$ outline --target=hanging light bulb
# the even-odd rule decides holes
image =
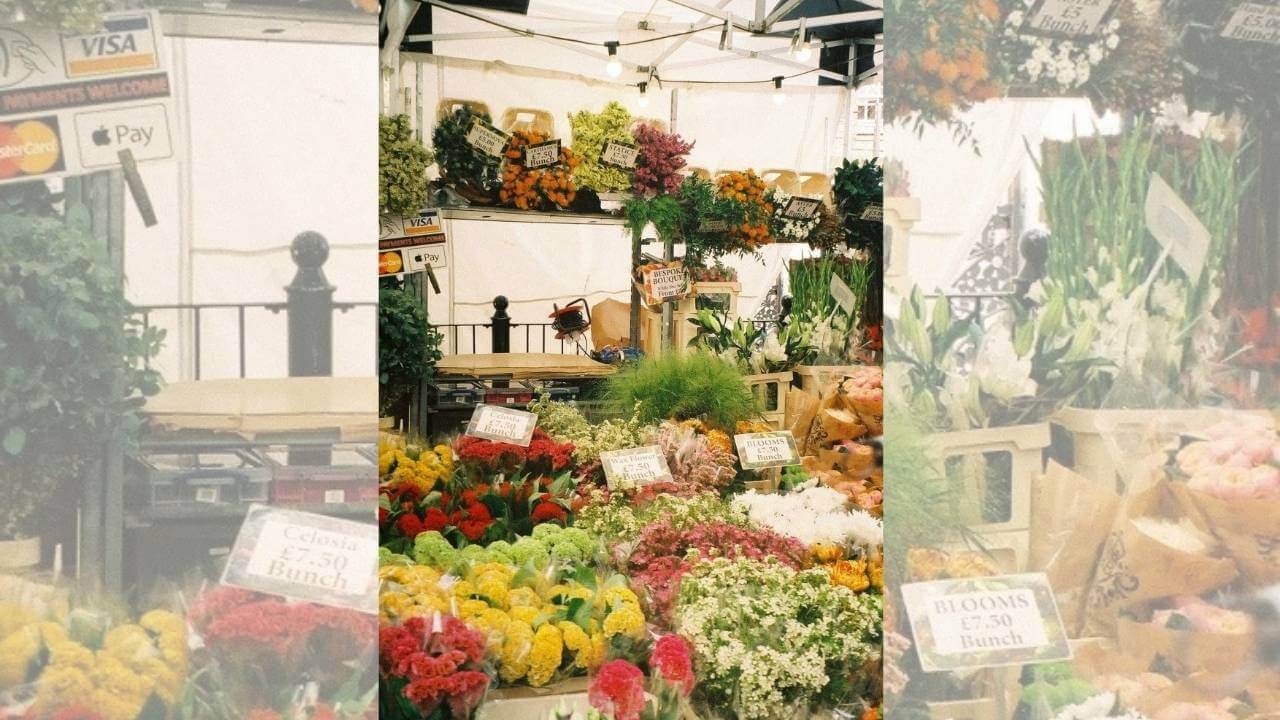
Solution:
[[[783,76],[776,76],[773,80],[775,89],[772,95],[772,99],[774,104],[779,106],[785,104],[786,96],[782,88]]]
[[[647,82],[641,82],[638,84],[639,92],[639,96],[638,103],[641,108],[647,108],[649,104],[649,98],[647,94]]]
[[[811,58],[812,54],[810,43],[807,41],[801,41],[796,48],[794,55],[795,59],[800,62],[806,62]]]
[[[791,51],[795,60],[802,62],[808,61],[812,53],[809,41],[808,33],[806,28],[807,18],[802,17],[799,21],[799,26],[791,42]]]
[[[616,78],[620,76],[623,69],[622,64],[617,55],[619,42],[615,41],[611,41],[604,44],[608,51],[609,59],[606,68],[607,74],[611,77]]]

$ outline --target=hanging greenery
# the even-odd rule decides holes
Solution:
[[[426,172],[433,159],[431,153],[416,139],[408,116],[403,114],[392,116],[380,116],[379,141],[379,202],[381,211],[402,215],[413,215],[427,205],[428,187]]]
[[[881,222],[860,219],[864,211],[870,203],[882,203],[883,193],[883,169],[877,159],[861,161],[847,159],[836,169],[833,180],[833,194],[837,211],[843,218],[849,245],[859,249],[874,249],[877,254],[882,244],[883,227]]]
[[[383,278],[380,283],[379,302],[379,396],[380,414],[387,415],[411,395],[421,382],[431,379],[436,362],[442,357],[440,350],[442,337],[428,322],[420,300],[400,282],[392,278]]]
[[[85,33],[99,29],[101,25],[101,14],[109,9],[107,0],[0,0],[0,17],[15,20],[20,17],[26,22],[39,26],[52,27],[62,31]]]
[[[470,106],[459,106],[451,115],[442,119],[433,131],[432,142],[437,162],[444,182],[462,191],[491,195],[496,193],[501,182],[499,172],[500,158],[492,156],[472,146],[466,139],[475,119],[491,125],[491,117],[486,113],[477,113]]]

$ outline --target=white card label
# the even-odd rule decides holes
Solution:
[[[643,283],[647,304],[653,305],[684,298],[688,293],[689,286],[688,275],[682,266],[674,268],[660,268],[644,271],[643,276]]]
[[[364,523],[254,504],[249,509],[223,574],[222,583],[260,592],[331,606],[348,608],[368,613],[376,613],[378,588],[377,577],[378,527],[373,523]]]
[[[727,232],[729,228],[727,221],[721,220],[704,220],[699,224],[698,231],[701,232]]]
[[[1042,573],[957,579],[902,585],[903,596],[922,667],[926,672],[1054,661],[1070,659],[1071,652],[1047,576]]]
[[[1145,203],[1145,219],[1150,232],[1194,283],[1201,277],[1206,257],[1213,237],[1173,188],[1168,185],[1158,174],[1153,172]]]
[[[636,448],[602,452],[600,457],[606,478],[607,486],[610,490],[623,489],[630,489],[659,482],[674,482],[665,456],[657,445]]]
[[[774,432],[751,433],[735,435],[735,444],[738,450],[740,465],[745,469],[751,470],[798,465],[800,461],[794,436],[789,431],[772,431]]]
[[[1229,39],[1263,43],[1275,45],[1280,44],[1280,6],[1246,1],[1237,7],[1221,32],[1221,37]]]
[[[601,163],[625,169],[631,169],[635,167],[639,151],[635,146],[617,141],[607,141],[601,153]]]
[[[529,169],[533,169],[551,166],[559,162],[560,156],[561,142],[558,138],[544,142],[526,146],[524,150],[524,166]]]
[[[847,314],[852,316],[857,306],[857,299],[851,288],[837,274],[832,273],[830,283],[830,294],[840,308]]]
[[[341,489],[332,489],[324,491],[324,504],[341,504],[346,502],[345,490]]]
[[[883,221],[883,206],[877,203],[869,203],[864,209],[860,216],[860,220],[873,221]]]
[[[1029,11],[1023,28],[1028,31],[1075,37],[1090,36],[1098,34],[1107,18],[1115,0],[1042,0]]]
[[[195,497],[195,502],[206,504],[215,504],[219,502],[219,493],[217,487],[201,487],[196,488]]]
[[[821,205],[821,200],[817,198],[812,198],[796,196],[790,199],[784,209],[783,213],[784,217],[791,219],[809,220],[816,216]]]
[[[475,119],[466,137],[468,143],[486,153],[496,157],[501,157],[505,150],[509,139],[508,135],[485,124],[480,119]]]
[[[475,409],[466,429],[466,435],[499,442],[504,442],[526,447],[530,444],[537,419],[536,414],[493,405],[479,405]]]

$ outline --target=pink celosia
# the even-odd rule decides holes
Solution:
[[[641,670],[633,664],[624,660],[613,660],[603,665],[589,687],[588,700],[593,707],[615,720],[638,720],[645,704],[644,676]]]

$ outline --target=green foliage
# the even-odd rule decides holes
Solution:
[[[861,304],[865,304],[870,285],[871,261],[862,261],[825,254],[818,258],[794,261],[788,267],[789,282],[792,300],[791,316],[799,321],[810,322],[830,315],[839,308],[830,291],[832,275],[838,275],[849,287],[860,304],[854,310],[854,316],[861,316]]]
[[[485,192],[495,191],[500,183],[499,171],[500,159],[487,154],[468,143],[466,137],[475,119],[488,123],[493,122],[488,114],[475,112],[468,106],[460,106],[449,116],[441,120],[433,131],[432,140],[438,166],[446,183],[453,185],[468,185]]]
[[[97,450],[116,426],[124,426],[127,440],[140,423],[137,413],[143,397],[159,391],[160,374],[146,368],[144,360],[157,354],[164,334],[158,328],[145,328],[125,298],[124,286],[102,244],[92,236],[84,208],[74,208],[66,221],[11,212],[0,215],[0,358],[0,476],[0,538],[21,531],[20,525],[63,480],[73,477],[81,458]]]
[[[443,337],[428,323],[420,301],[415,294],[393,279],[383,279],[379,295],[379,357],[380,411],[385,414],[411,394],[422,381],[430,379],[436,363],[441,357],[439,347]]]
[[[749,321],[740,318],[729,324],[726,314],[708,308],[700,310],[690,321],[699,330],[688,346],[705,350],[723,358],[734,357],[741,369],[753,374],[781,372],[812,361],[817,352],[796,324],[767,329]]]
[[[679,239],[685,210],[672,196],[656,196],[650,198],[631,196],[624,201],[624,214],[627,228],[634,233],[642,232],[646,225],[652,222],[662,238],[672,237]]]
[[[640,232],[651,221],[662,239],[669,237],[685,244],[684,265],[693,268],[712,267],[718,259],[729,254],[744,254],[750,250],[726,229],[738,227],[745,223],[757,223],[768,220],[757,212],[758,206],[745,204],[719,194],[714,183],[691,176],[686,178],[675,195],[660,195],[653,197],[629,197],[623,206],[628,229]]]
[[[679,420],[700,418],[720,427],[732,430],[738,421],[757,418],[761,412],[757,401],[734,365],[706,352],[689,352],[650,357],[624,369],[610,378],[606,388],[606,398],[618,410],[635,409],[635,418],[642,424],[651,424],[672,418]]]
[[[379,137],[379,203],[381,211],[402,215],[413,215],[426,206],[428,194],[427,169],[433,159],[430,153],[414,136],[409,117],[405,115],[380,116]]]
[[[630,128],[633,119],[629,112],[618,102],[610,101],[599,114],[583,110],[569,116],[573,139],[571,147],[582,161],[574,171],[574,178],[578,186],[600,192],[612,192],[628,190],[631,184],[631,174],[628,170],[604,164],[600,160],[605,144],[611,141],[635,145]]]
[[[50,27],[60,30],[79,33],[91,32],[101,28],[101,14],[109,9],[106,0],[0,0],[0,17],[11,18],[19,9],[31,25]]]
[[[845,159],[835,172],[833,179],[833,193],[837,211],[843,218],[849,244],[857,248],[873,249],[878,254],[883,242],[883,227],[880,221],[860,220],[861,214],[869,203],[883,203],[883,168],[876,159],[861,161]]]

